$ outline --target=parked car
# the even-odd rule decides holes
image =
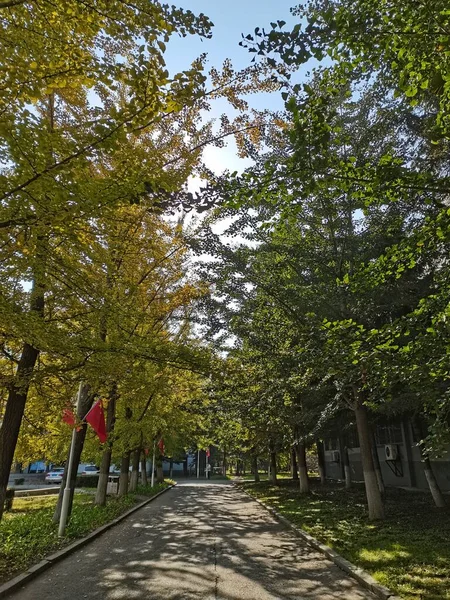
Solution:
[[[62,481],[64,470],[64,468],[53,468],[52,470],[48,472],[45,478],[45,482],[48,484],[60,484]]]
[[[81,475],[94,475],[99,473],[100,472],[99,468],[95,465],[91,464],[80,464],[78,470],[78,474]]]

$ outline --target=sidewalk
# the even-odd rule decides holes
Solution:
[[[16,600],[47,600],[50,593],[52,600],[85,599],[108,600],[215,600],[219,599],[236,600],[367,600],[374,598],[321,554],[307,546],[268,514],[265,510],[228,482],[187,480],[182,482],[91,543],[52,567],[9,598]]]

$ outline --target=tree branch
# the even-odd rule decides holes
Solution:
[[[0,2],[0,9],[12,7],[18,5],[23,4],[27,1],[25,0],[6,0]]]

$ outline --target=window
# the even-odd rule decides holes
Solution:
[[[376,443],[379,445],[396,444],[402,444],[403,442],[402,432],[400,424],[398,423],[389,422],[384,424],[378,424],[376,427],[376,431],[375,435],[376,439]]]
[[[352,426],[348,431],[346,434],[347,444],[348,448],[358,448],[360,447],[359,440],[356,428],[355,426]]]
[[[338,448],[338,440],[335,438],[329,438],[325,440],[324,444],[324,448],[326,451],[330,451],[337,450]]]

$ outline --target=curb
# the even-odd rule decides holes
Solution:
[[[30,490],[22,490],[15,488],[15,493],[14,498],[30,497],[34,497],[52,495],[59,494],[60,488],[58,487],[52,487],[48,488],[42,488]]]
[[[394,595],[392,591],[378,583],[368,572],[358,567],[344,558],[331,548],[322,543],[280,514],[276,510],[269,506],[259,499],[254,497],[244,489],[240,488],[246,494],[272,514],[276,519],[294,531],[297,536],[301,538],[309,545],[321,552],[331,560],[334,564],[357,581],[366,589],[373,593],[382,600],[401,600],[401,598]]]
[[[173,488],[177,484],[175,483],[133,507],[112,521],[96,529],[84,537],[76,541],[56,552],[30,567],[23,573],[18,575],[4,584],[0,586],[0,598],[4,598],[17,589],[32,580],[39,574],[46,570],[75,551],[86,545],[106,531],[118,524],[129,516],[154,500],[164,493]]]

